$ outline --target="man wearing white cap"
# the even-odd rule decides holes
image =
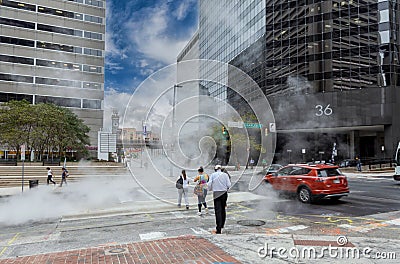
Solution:
[[[209,190],[213,191],[214,205],[215,214],[216,218],[216,233],[221,235],[221,230],[224,226],[226,218],[226,208],[225,210],[227,199],[227,192],[231,186],[231,183],[228,174],[221,171],[221,165],[216,165],[214,169],[216,171],[210,175],[210,179],[208,184]]]

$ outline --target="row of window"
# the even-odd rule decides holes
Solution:
[[[317,34],[306,36],[298,36],[295,38],[275,40],[276,39],[272,40],[270,35],[268,38],[266,44],[267,48],[277,48],[289,46],[298,45],[317,42],[324,40],[334,40],[342,42],[342,38],[347,37],[351,39],[350,37],[355,36],[358,38],[353,40],[358,43],[360,43],[359,37],[365,36],[366,39],[370,38],[378,32],[378,24],[370,24],[372,25],[362,27],[340,30],[333,30],[332,32],[328,32],[321,34]],[[377,34],[374,38],[377,40]]]
[[[36,47],[45,49],[61,51],[80,54],[90,55],[100,57],[102,57],[103,53],[102,50],[101,50],[71,46],[53,43],[44,42],[38,41],[36,41]],[[0,36],[0,43],[3,43],[23,46],[34,47],[35,47],[35,41],[24,39],[15,38],[3,36]]]
[[[57,33],[87,38],[101,40],[103,38],[101,33],[92,32],[73,29],[48,25],[38,23],[36,29],[38,30]],[[0,24],[31,29],[35,29],[35,23],[18,20],[6,18],[0,18]]]
[[[38,12],[53,15],[60,16],[74,19],[88,21],[86,22],[91,22],[99,24],[103,24],[103,18],[95,16],[84,14],[71,12],[69,11],[62,10],[50,8],[48,7],[38,6]]]
[[[1,5],[13,8],[19,9],[36,12],[36,5],[23,2],[7,0],[2,0],[1,2],[0,0],[0,5]],[[93,0],[67,0],[79,3],[80,3],[98,7],[104,7],[104,5],[103,1]]]
[[[37,77],[20,75],[10,74],[4,73],[0,73],[0,80],[5,81],[32,83],[59,86],[67,87],[82,88],[101,89],[101,84],[97,83],[89,82],[85,82],[70,80],[66,80],[50,78]]]
[[[89,99],[68,98],[60,97],[56,97],[36,95],[23,94],[7,93],[0,92],[0,102],[7,102],[13,100],[26,100],[30,103],[33,103],[35,97],[35,104],[42,103],[52,103],[59,106],[68,107],[80,108],[91,109],[101,109],[101,100]]]

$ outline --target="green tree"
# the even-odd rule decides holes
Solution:
[[[0,109],[0,144],[10,146],[18,151],[20,145],[25,144],[30,148],[40,153],[40,159],[45,151],[52,153],[57,152],[59,157],[68,148],[84,153],[87,153],[85,146],[89,144],[89,138],[87,134],[90,130],[77,116],[68,109],[52,104],[42,104],[32,105],[25,101],[11,101],[2,105]]]

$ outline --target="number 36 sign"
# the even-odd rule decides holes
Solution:
[[[315,107],[317,110],[318,111],[314,114],[319,117],[325,115],[325,116],[329,116],[332,115],[333,111],[331,107],[330,108],[330,104],[329,104],[325,107],[322,105],[316,105]]]

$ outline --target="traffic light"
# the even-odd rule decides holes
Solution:
[[[225,127],[223,125],[222,128],[222,134],[225,135],[227,134],[227,131]]]

